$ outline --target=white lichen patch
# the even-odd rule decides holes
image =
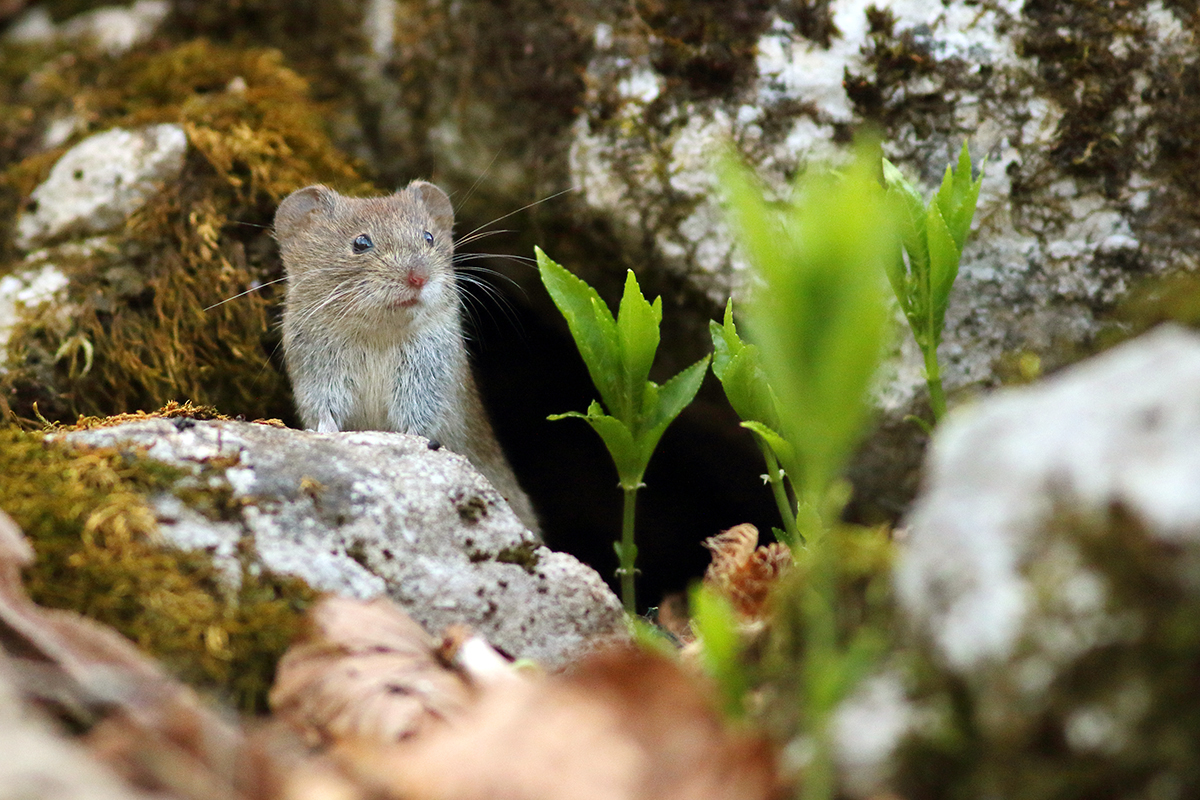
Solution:
[[[114,129],[89,137],[64,154],[54,166],[48,178],[32,192],[33,209],[18,217],[16,245],[27,250],[56,238],[107,232],[119,226],[134,212],[140,208],[168,182],[176,179],[182,170],[187,149],[187,136],[179,125],[161,124],[134,130]]]
[[[0,277],[0,353],[4,352],[15,328],[25,314],[59,298],[69,280],[57,267],[47,263],[40,267]]]
[[[1130,12],[1102,46],[1129,59],[1127,96],[1113,95],[1109,140],[1065,143],[1080,150],[1063,155],[1064,139],[1078,127],[1081,81],[1074,96],[1064,93],[1028,38],[1061,36],[1065,48],[1082,34],[1067,25],[1048,32],[1020,0],[924,2],[917,0],[841,0],[829,5],[835,32],[826,46],[803,35],[785,15],[769,11],[743,80],[703,98],[681,88],[678,76],[654,78],[653,41],[642,26],[620,24],[618,15],[595,29],[596,47],[586,73],[584,109],[572,130],[570,171],[591,209],[603,217],[640,260],[671,272],[715,307],[746,289],[747,271],[723,218],[713,156],[731,143],[764,179],[774,198],[786,197],[788,179],[811,162],[846,158],[845,139],[871,114],[881,114],[887,127],[883,153],[929,196],[965,138],[985,174],[978,208],[949,307],[940,351],[943,381],[953,403],[993,386],[1004,377],[996,367],[1016,353],[1037,353],[1049,369],[1059,366],[1101,330],[1103,307],[1119,300],[1143,274],[1198,265],[1192,247],[1167,247],[1158,222],[1164,190],[1157,143],[1174,139],[1149,127],[1164,116],[1154,99],[1163,77],[1199,60],[1193,31],[1159,0]],[[890,423],[922,406],[926,392],[921,354],[903,328],[874,396]],[[1137,135],[1141,138],[1123,187],[1106,174],[1088,175],[1077,163]],[[1172,231],[1191,224],[1162,221]]]

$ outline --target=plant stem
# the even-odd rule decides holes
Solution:
[[[787,544],[790,548],[804,541],[798,530],[795,513],[782,478],[782,474],[777,460],[771,448],[760,440],[759,445],[763,453],[767,468],[767,477],[780,513],[784,530],[788,538]]]
[[[636,485],[632,488],[624,487],[624,508],[622,532],[622,543],[620,571],[623,606],[627,614],[631,616],[636,614],[635,575],[636,546],[634,542],[634,529],[636,498],[638,489]]]
[[[830,728],[834,709],[844,696],[844,691],[835,688],[843,681],[846,661],[838,643],[837,624],[835,612],[836,588],[833,572],[834,564],[829,542],[823,542],[809,549],[809,582],[801,602],[805,623],[805,648],[802,667],[807,686],[801,702],[806,706],[809,738],[812,746],[811,759],[805,771],[804,781],[800,795],[801,800],[831,800],[835,794],[835,779]]]
[[[939,422],[946,415],[946,401],[940,374],[940,369],[937,357],[936,344],[932,344],[927,348],[923,348],[927,386],[929,390],[931,406],[935,422]]]

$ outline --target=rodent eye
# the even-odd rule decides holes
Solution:
[[[424,238],[428,245],[434,245],[434,238],[433,234],[429,231],[424,231]]]
[[[352,249],[355,255],[361,254],[373,248],[373,242],[369,236],[365,234],[361,234],[354,239],[352,243]]]

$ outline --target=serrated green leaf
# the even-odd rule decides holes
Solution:
[[[610,311],[592,287],[554,261],[539,248],[535,248],[541,279],[552,299],[563,315],[591,378],[605,403],[611,408],[620,401],[620,343],[616,323]]]
[[[924,224],[926,205],[920,193],[890,161],[883,159],[883,168],[888,199],[894,204],[895,216],[902,245],[909,258],[908,281],[891,280],[898,296],[902,293],[896,283],[902,283],[907,287],[919,282],[922,276],[927,274],[928,256],[925,243]]]
[[[713,372],[721,382],[729,402],[741,419],[760,421],[772,427],[778,427],[778,403],[763,371],[757,347],[744,343],[738,334],[732,315],[732,298],[727,303],[723,326],[710,320],[710,332],[714,346],[713,363]]]
[[[917,189],[907,181],[896,167],[884,158],[884,173],[887,189],[886,196],[898,229],[900,242],[895,249],[893,258],[884,264],[894,293],[911,325],[923,326],[921,310],[926,307],[929,290],[929,255],[926,243],[925,224],[926,206]]]
[[[722,325],[710,320],[709,328],[714,347],[713,362],[713,370],[719,380],[724,380],[724,373],[728,364],[742,352],[744,345],[737,333],[732,314],[733,308],[733,299],[728,298]]]
[[[645,300],[632,269],[627,274],[617,320],[617,327],[620,343],[622,405],[613,411],[622,419],[631,420],[640,409],[640,401],[659,342],[659,327],[662,315],[660,297],[652,305]]]
[[[824,492],[824,484],[835,475],[860,433],[866,415],[865,393],[880,358],[888,319],[881,273],[895,256],[897,244],[893,213],[875,177],[879,155],[863,154],[840,176],[814,168],[797,180],[794,206],[786,216],[788,229],[775,246],[781,264],[754,264],[769,287],[754,296],[747,321],[761,350],[763,365],[784,416],[780,431],[793,444],[804,467],[802,481],[812,486],[796,486],[798,492]],[[744,243],[754,237],[754,232],[735,227]]]
[[[958,272],[960,253],[936,203],[931,203],[927,215],[927,232],[930,255],[931,272],[930,281],[930,307],[929,316],[933,347],[940,343],[949,297]]]
[[[636,442],[633,434],[624,423],[614,417],[606,415],[598,402],[594,401],[590,404],[586,414],[572,411],[548,416],[551,421],[573,418],[581,419],[587,422],[601,437],[614,462],[622,486],[639,486],[648,460],[641,458],[641,449]]]
[[[794,549],[797,544],[792,536],[786,531],[777,527],[772,527],[772,533],[775,537],[777,541],[789,547],[789,549]]]
[[[982,181],[982,170],[979,179],[972,181],[972,168],[968,144],[965,140],[958,158],[957,170],[948,166],[936,197],[936,201],[958,250],[962,251],[973,218]]]
[[[589,414],[585,419],[601,437],[613,460],[618,473],[620,485],[624,488],[639,488],[649,457],[643,455],[643,451],[629,429],[623,422],[611,416],[600,414]]]
[[[665,383],[661,387],[651,384],[648,389],[652,387],[654,400],[653,407],[647,410],[646,422],[639,432],[639,444],[647,463],[664,431],[671,423],[694,398],[702,382],[708,366],[709,356],[705,356],[701,360],[686,368]]]

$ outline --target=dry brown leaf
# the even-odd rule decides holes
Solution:
[[[285,791],[286,781],[267,779],[280,770],[274,760],[260,756],[236,723],[227,720],[202,703],[192,690],[167,675],[160,667],[114,630],[71,612],[43,609],[28,599],[20,581],[20,568],[31,561],[34,553],[13,521],[0,511],[0,660],[15,680],[24,699],[36,703],[89,730],[83,740],[93,757],[107,764],[132,787],[183,800],[306,800]],[[295,752],[304,750],[294,742]]]
[[[414,740],[384,749],[349,746],[334,751],[357,775],[391,796],[414,800],[694,800],[755,800],[779,796],[773,750],[761,739],[729,730],[695,680],[671,660],[632,648],[618,648],[589,656],[565,674],[516,682],[482,692],[479,702],[466,716]]]
[[[277,716],[287,722],[311,744],[329,744],[353,738],[388,744],[420,733],[430,725],[461,713],[472,697],[465,678],[439,658],[434,640],[410,617],[384,597],[367,603],[330,595],[309,611],[309,632],[289,649],[279,664],[269,700]]]
[[[712,562],[706,571],[704,583],[728,599],[739,614],[746,620],[760,620],[766,615],[766,601],[770,591],[784,572],[792,566],[792,554],[785,545],[776,542],[759,548],[757,527],[745,522],[706,540],[703,545],[712,552]]]

